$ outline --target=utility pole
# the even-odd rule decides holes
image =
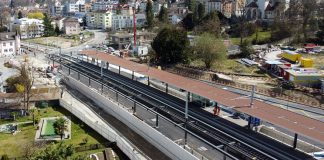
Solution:
[[[253,104],[255,103],[253,103],[254,99],[255,87],[255,85],[253,85],[252,88],[251,94],[250,107],[253,108]]]

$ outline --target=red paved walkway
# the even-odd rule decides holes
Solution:
[[[284,109],[256,100],[254,102],[254,107],[250,109],[250,100],[246,98],[239,98],[243,96],[238,94],[225,90],[213,87],[207,84],[203,83],[184,77],[150,67],[149,70],[146,65],[140,64],[123,59],[115,56],[109,55],[103,52],[92,51],[82,51],[81,53],[97,59],[99,59],[121,67],[150,77],[177,87],[185,90],[202,96],[215,101],[223,105],[234,109],[252,116],[257,117],[263,120],[290,130],[296,133],[301,134],[307,137],[324,142],[324,123],[320,121],[306,117]]]

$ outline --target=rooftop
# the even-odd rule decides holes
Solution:
[[[15,37],[16,33],[14,32],[1,32],[0,35],[0,41],[15,40]]]
[[[94,58],[96,58],[135,72],[150,77],[177,87],[190,92],[204,97],[217,102],[227,107],[232,108],[237,111],[245,113],[254,117],[257,117],[263,120],[287,129],[305,136],[319,141],[324,142],[324,123],[320,121],[307,117],[301,115],[257,100],[255,100],[252,109],[250,106],[250,101],[248,98],[244,98],[240,95],[223,89],[217,88],[201,82],[177,75],[151,67],[148,69],[147,65],[140,64],[133,62],[114,56],[106,54],[103,52],[92,50],[85,51],[81,51],[81,54],[84,54]]]

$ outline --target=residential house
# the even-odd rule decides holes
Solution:
[[[202,1],[202,3],[205,7],[205,12],[207,13],[211,13],[209,12],[215,11],[222,12],[222,0],[208,0],[206,1]]]
[[[64,28],[63,29],[65,34],[68,35],[75,35],[80,33],[81,31],[80,25],[78,19],[70,17],[68,18],[67,18],[63,21],[64,25]]]
[[[114,30],[121,30],[134,27],[133,26],[133,19],[134,19],[133,15],[121,14],[113,14],[112,19],[112,24],[111,29]],[[135,16],[136,22],[136,26],[138,27],[143,27],[146,21],[145,14],[136,14]]]
[[[232,11],[233,1],[231,0],[223,0],[222,3],[222,12],[225,17],[230,18],[232,15]]]
[[[12,55],[16,55],[21,53],[20,50],[20,34],[19,36],[18,32],[3,32],[1,33],[0,34],[0,57],[8,56]]]
[[[232,15],[238,16],[242,16],[245,9],[246,4],[246,0],[232,0]]]
[[[113,10],[118,4],[118,2],[114,1],[99,1],[101,2],[92,3],[92,7],[91,5],[92,11],[99,11],[106,10],[104,11]]]
[[[86,14],[86,18],[87,26],[91,28],[106,29],[111,28],[112,26],[112,11],[107,11],[101,10],[103,11],[97,11],[89,12]]]
[[[14,32],[18,31],[18,33],[20,33],[22,39],[30,38],[41,37],[44,33],[44,29],[43,20],[36,19],[22,18],[21,19],[17,19],[13,21],[10,25],[10,30]]]
[[[64,26],[63,20],[64,22],[65,18],[66,17],[56,17],[53,19],[53,23],[55,24],[53,24],[55,27],[58,26],[59,30],[62,31]]]
[[[264,20],[268,20],[272,21],[275,16],[275,15],[280,16],[284,13],[284,11],[288,9],[289,5],[289,0],[249,0],[247,1],[246,12],[246,17],[250,20],[255,20],[259,19]]]
[[[64,9],[64,5],[63,5],[59,2],[55,2],[55,3],[51,8],[51,15],[54,16],[59,16],[63,15]]]

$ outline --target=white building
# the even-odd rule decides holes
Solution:
[[[220,0],[207,0],[209,1],[204,1],[203,3],[205,6],[205,12],[208,13],[212,12],[213,11],[217,11],[222,12],[222,7],[223,9],[222,5],[222,1]]]
[[[118,5],[118,1],[106,1],[108,2],[100,1],[102,2],[97,2],[93,3],[91,8],[92,8],[93,11],[99,11],[103,10],[107,11],[108,10],[112,10]]]
[[[10,25],[10,30],[14,32],[17,31],[20,33],[22,39],[30,38],[41,37],[44,33],[44,29],[43,20],[34,19],[22,18],[20,19],[14,20]]]
[[[20,54],[20,37],[18,33],[19,32],[3,32],[1,33],[0,34],[0,57],[2,57],[14,55]]]
[[[112,17],[112,24],[111,29],[114,30],[121,30],[134,27],[133,26],[133,15],[118,14],[114,14]],[[146,20],[145,14],[137,14],[135,15],[136,19],[136,25],[137,27],[141,27],[145,24]]]
[[[106,29],[107,29],[111,28],[112,24],[112,14],[114,14],[110,11],[105,11],[101,10],[103,11],[98,11],[90,12],[86,14],[86,18],[87,26],[91,28]]]
[[[54,17],[55,16],[63,15],[64,8],[64,4],[63,6],[60,2],[56,2],[51,8],[51,13]]]

